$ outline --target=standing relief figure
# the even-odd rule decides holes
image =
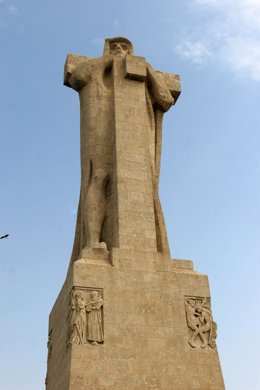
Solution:
[[[92,291],[90,295],[90,298],[86,306],[86,310],[88,313],[88,322],[87,339],[93,344],[101,343],[104,341],[104,337],[102,325],[102,318],[101,309],[103,305],[103,300],[97,291]]]
[[[74,291],[72,295],[72,299],[71,304],[72,313],[70,327],[70,340],[69,340],[71,344],[83,344],[87,342],[86,336],[87,322],[86,303],[85,294],[81,291]]]
[[[101,248],[110,250],[113,245],[113,235],[111,225],[110,211],[113,195],[114,150],[115,146],[114,137],[115,118],[114,113],[113,66],[115,60],[123,63],[126,56],[134,56],[132,43],[126,38],[118,37],[105,40],[104,55],[96,59],[82,56],[68,55],[65,68],[64,84],[78,92],[80,99],[80,129],[81,167],[81,186],[75,237],[71,260],[72,262],[80,258],[82,249]],[[161,131],[163,114],[174,104],[175,100],[160,73],[155,71],[144,59],[146,75],[145,83],[146,93],[145,101],[140,102],[143,114],[142,119],[146,124],[145,129],[150,152],[150,166],[153,178],[154,204],[155,215],[158,237],[166,237],[166,231],[158,193],[158,186],[160,166],[161,146]],[[169,252],[168,243],[161,240],[158,250],[162,252]],[[123,100],[127,101],[127,96],[122,96]]]
[[[212,349],[216,347],[217,328],[217,324],[213,320],[211,310],[208,306],[209,304],[208,300],[205,298],[202,299],[194,297],[192,298],[187,298],[185,302],[186,310],[187,325],[193,332],[191,337],[189,341],[190,346],[194,348],[198,347],[205,348],[209,345]]]

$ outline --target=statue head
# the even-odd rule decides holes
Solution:
[[[111,54],[113,55],[124,56],[127,54],[134,54],[133,49],[132,43],[127,38],[121,37],[116,37],[114,38],[108,38],[105,40],[104,51],[103,55],[107,55]]]
[[[84,294],[82,291],[78,290],[77,289],[74,293],[74,296],[77,297],[83,298]]]
[[[74,294],[75,301],[79,304],[85,302],[85,296],[83,292],[81,291],[76,291]]]
[[[194,308],[196,305],[196,301],[194,299],[190,298],[188,300],[187,298],[187,303]]]
[[[90,298],[93,299],[93,300],[98,298],[99,296],[98,292],[96,291],[92,291],[90,294]]]

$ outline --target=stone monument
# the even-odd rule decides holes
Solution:
[[[158,194],[160,168],[163,116],[177,100],[180,93],[180,76],[154,70],[145,58],[134,55],[132,43],[126,38],[118,37],[105,40],[103,57],[93,58],[69,54],[65,63],[64,84],[78,92],[80,101],[81,187],[74,244],[70,264],[65,282],[50,314],[48,342],[48,365],[46,379],[46,390],[149,390],[224,390],[224,385],[216,345],[217,326],[213,319],[210,301],[210,294],[207,276],[193,270],[192,261],[171,259],[163,215]]]

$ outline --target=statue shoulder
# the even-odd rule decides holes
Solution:
[[[64,68],[64,85],[78,90],[82,84],[87,73],[88,73],[95,67],[100,67],[109,65],[112,65],[112,60],[111,56],[104,56],[96,58],[92,58],[73,54],[68,54],[66,60]]]
[[[90,61],[90,59],[89,57],[72,54],[68,54],[66,60],[64,67],[64,85],[71,87],[70,80],[72,74],[78,65],[83,64],[81,63],[86,63]]]

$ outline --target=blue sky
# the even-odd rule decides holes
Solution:
[[[182,93],[175,107],[165,116],[160,191],[173,258],[192,259],[196,270],[209,275],[214,318],[218,324],[218,347],[227,390],[255,390],[259,389],[259,314],[259,172],[260,10],[260,0],[144,0],[78,1],[56,0],[22,0],[18,1],[0,0],[1,140],[0,235],[10,233],[9,239],[0,241],[0,273],[1,281],[0,356],[1,390],[43,390],[46,368],[48,315],[65,278],[73,241],[80,180],[79,151],[79,105],[77,93],[63,86],[63,66],[68,52],[97,58],[102,54],[104,38],[122,35],[132,40],[137,55],[144,56],[156,69],[181,75]]]

